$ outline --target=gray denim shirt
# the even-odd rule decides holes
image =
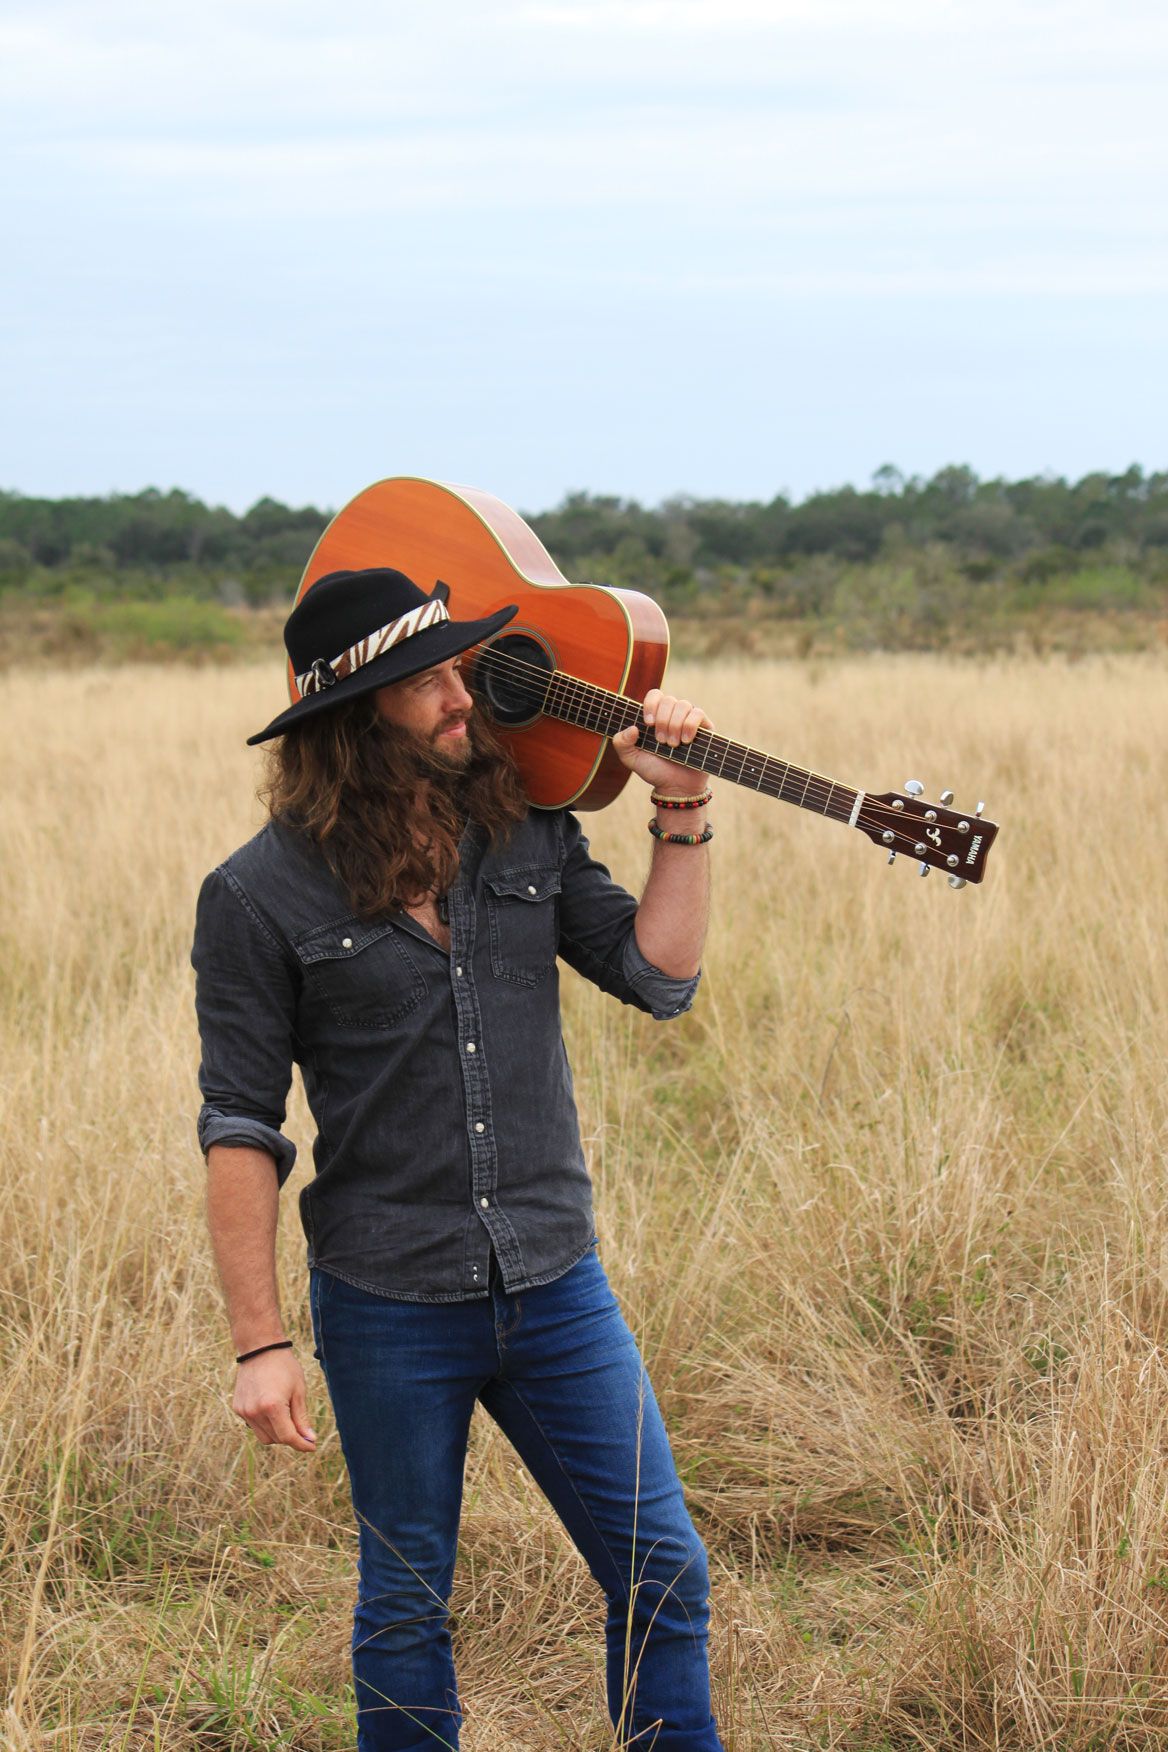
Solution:
[[[310,1264],[387,1296],[449,1302],[486,1295],[492,1246],[508,1292],[554,1280],[586,1251],[594,1236],[590,1182],[583,1155],[559,1012],[557,955],[603,990],[662,1019],[688,1009],[699,981],[668,978],[641,955],[632,932],[637,903],[589,853],[587,840],[570,812],[530,812],[504,845],[488,850],[485,833],[472,824],[462,839],[459,874],[449,896],[450,952],[404,912],[371,923],[358,918],[318,849],[292,827],[271,823],[207,877],[200,892],[192,956],[202,1048],[199,1144],[249,1145],[272,1152],[281,1185],[292,1169],[296,1147],[281,1134],[293,1063],[299,1065],[317,1130],[314,1177],[299,1195]]]

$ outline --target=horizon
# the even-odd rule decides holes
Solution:
[[[1168,490],[1168,468],[1151,468],[1133,459],[1122,469],[1089,468],[1077,477],[1047,471],[1013,478],[1001,473],[983,475],[964,462],[946,462],[930,475],[910,475],[887,462],[872,471],[867,482],[841,481],[794,496],[777,491],[768,497],[742,498],[689,491],[672,493],[654,502],[607,488],[569,487],[556,503],[542,506],[518,505],[512,507],[524,516],[539,517],[554,514],[574,500],[608,501],[657,513],[674,504],[768,505],[784,500],[793,510],[813,499],[847,493],[894,498],[908,490],[924,489],[947,472],[969,470],[979,487],[999,485],[1008,488],[1033,482],[1043,485],[1063,484],[1072,490],[1095,478],[1116,483],[1135,472],[1145,484],[1162,483],[1159,490]],[[86,492],[54,494],[28,493],[19,488],[0,484],[0,497],[55,503],[86,500],[101,502],[155,495],[162,500],[175,493],[209,511],[224,511],[240,519],[262,504],[276,504],[292,513],[317,512],[331,518],[373,482],[367,482],[333,505],[313,499],[292,503],[266,491],[242,505],[208,500],[175,482],[165,487],[153,483],[101,493]],[[896,476],[897,484],[877,484],[882,474]],[[439,483],[467,487],[480,483]]]

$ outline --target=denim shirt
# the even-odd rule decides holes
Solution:
[[[357,917],[318,848],[294,828],[271,822],[206,878],[200,892],[192,957],[201,1043],[199,1141],[204,1153],[214,1144],[256,1146],[273,1154],[281,1186],[293,1167],[296,1147],[281,1134],[293,1063],[299,1065],[316,1129],[314,1177],[299,1195],[309,1263],[372,1291],[410,1300],[457,1301],[486,1295],[491,1248],[509,1293],[548,1282],[576,1263],[594,1239],[591,1186],[583,1155],[559,1011],[557,956],[609,993],[661,1019],[688,1009],[699,981],[669,978],[641,955],[632,930],[638,904],[591,855],[576,818],[566,811],[532,812],[494,849],[474,823],[462,837],[459,873],[449,895],[449,953],[405,912],[370,922]]]

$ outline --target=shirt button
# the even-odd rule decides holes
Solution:
[[[469,1053],[474,1053],[476,1050],[476,1044],[472,1041],[467,1043],[466,1050]]]
[[[484,1208],[489,1208],[489,1198],[483,1195],[480,1199],[480,1206]]]
[[[463,976],[463,967],[460,965],[456,967],[456,974],[459,978]]]
[[[476,1133],[481,1134],[485,1131],[485,1126],[483,1122],[476,1122],[474,1129]]]
[[[532,896],[536,895],[537,891],[536,887],[532,885],[528,885],[527,892]]]
[[[342,940],[342,947],[348,949],[352,947],[353,941],[351,937],[346,936]]]

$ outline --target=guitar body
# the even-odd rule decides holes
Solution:
[[[318,541],[299,585],[297,602],[317,579],[335,570],[395,566],[428,593],[439,580],[447,586],[449,611],[456,620],[474,620],[514,602],[520,611],[494,642],[527,656],[544,653],[550,667],[611,693],[639,699],[663,681],[669,650],[668,623],[653,599],[637,591],[569,583],[523,518],[489,493],[411,477],[392,477],[364,489],[337,514]],[[496,714],[497,728],[516,759],[532,804],[544,808],[597,809],[612,801],[630,776],[605,739],[589,728],[544,716],[511,724]],[[290,699],[300,698],[289,666]]]

